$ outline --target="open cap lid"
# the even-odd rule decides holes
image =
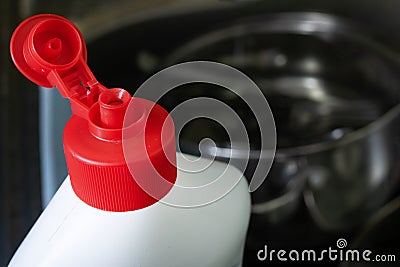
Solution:
[[[56,15],[45,14],[31,17],[21,23],[14,32],[10,44],[11,56],[16,66],[23,75],[36,84],[46,87],[57,87],[64,98],[69,98],[71,104],[73,115],[65,127],[63,139],[66,158],[72,187],[79,198],[93,207],[109,211],[128,211],[143,208],[155,203],[167,194],[176,181],[176,162],[174,128],[172,119],[168,113],[158,105],[145,99],[134,98],[125,90],[118,88],[108,89],[97,81],[86,63],[87,56],[85,43],[81,33],[76,26],[66,19]],[[132,147],[132,162],[126,162],[124,153],[127,147]],[[134,105],[133,112],[126,112],[128,105]],[[132,146],[123,146],[122,142],[129,142]]]

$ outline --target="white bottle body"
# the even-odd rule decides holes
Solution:
[[[221,198],[211,203],[199,207],[187,208],[176,207],[160,202],[140,210],[125,212],[109,212],[96,209],[81,201],[75,194],[72,189],[69,177],[67,177],[60,188],[16,252],[9,265],[11,267],[39,266],[44,267],[108,267],[112,266],[125,267],[155,267],[159,266],[170,267],[234,267],[241,266],[245,239],[250,215],[250,197],[246,180],[242,177],[232,190]],[[178,168],[177,185],[181,181],[187,186],[199,184],[199,177],[209,179],[216,173],[223,171],[224,175],[235,177],[241,175],[237,169],[220,162],[212,162],[200,175],[185,171],[180,171],[178,158]],[[166,196],[175,194],[173,188]],[[206,159],[200,159],[206,163]]]

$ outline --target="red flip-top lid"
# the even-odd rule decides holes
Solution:
[[[35,15],[21,23],[12,36],[10,47],[12,59],[20,72],[33,82],[44,87],[57,87],[62,96],[70,99],[73,115],[64,129],[63,142],[72,188],[79,198],[92,207],[108,211],[130,211],[146,207],[155,203],[167,194],[176,181],[174,124],[170,116],[161,106],[144,99],[134,98],[125,90],[118,88],[108,89],[99,83],[86,64],[86,47],[81,32],[68,20],[58,15]],[[134,160],[127,163],[124,156],[124,148],[126,153],[131,153],[129,158]],[[133,112],[126,112],[128,105],[133,105]],[[121,137],[124,130],[124,139]]]

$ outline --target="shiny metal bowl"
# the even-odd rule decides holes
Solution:
[[[237,21],[189,41],[178,49],[165,61],[165,65],[194,60],[209,60],[221,62],[237,68],[251,77],[259,86],[268,100],[274,115],[277,128],[278,144],[275,161],[268,178],[260,189],[253,193],[253,213],[275,223],[293,213],[303,195],[310,212],[320,227],[333,230],[345,229],[359,224],[386,201],[399,177],[399,159],[400,67],[397,56],[383,46],[369,38],[367,34],[350,23],[333,16],[319,13],[283,13]],[[245,95],[251,98],[252,92],[244,87],[238,96],[217,86],[199,84],[177,88],[162,99],[162,104],[171,109],[190,98],[206,96],[220,100],[232,107],[244,121],[249,134],[252,151],[246,175],[250,180],[256,163],[268,160],[259,157],[260,141],[257,122],[241,99]],[[187,125],[178,138],[183,152],[200,154],[198,145],[203,138],[211,138],[219,149],[208,149],[214,152],[219,160],[227,160],[231,147],[226,134],[221,126],[204,119],[198,119]],[[240,155],[240,149],[233,154]]]

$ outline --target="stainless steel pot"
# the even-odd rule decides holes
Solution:
[[[274,164],[266,182],[253,195],[253,212],[270,222],[277,222],[293,212],[304,194],[304,198],[311,214],[321,228],[333,230],[347,229],[361,223],[387,200],[399,177],[399,142],[400,86],[398,57],[383,46],[372,40],[360,29],[336,17],[319,13],[283,13],[239,21],[203,35],[190,41],[179,48],[165,61],[165,65],[192,60],[212,60],[232,65],[247,74],[258,84],[268,100],[274,114],[277,127],[278,143]],[[259,158],[259,141],[257,123],[240,99],[242,95],[236,96],[221,88],[196,84],[192,86],[179,88],[162,100],[163,105],[171,109],[189,98],[207,96],[221,100],[233,107],[245,123],[252,143],[252,154],[246,174],[250,179],[258,161],[262,162],[268,159]],[[204,138],[212,138],[219,149],[204,149],[204,151],[217,151],[217,158],[224,161],[230,149],[229,139],[220,127],[201,119],[187,125],[180,137],[182,151],[198,154],[198,142]],[[253,94],[244,87],[241,94]],[[241,155],[239,149],[234,154]]]

